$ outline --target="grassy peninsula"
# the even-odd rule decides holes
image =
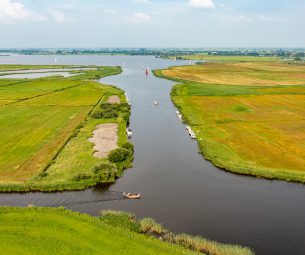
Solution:
[[[0,79],[0,122],[1,126],[0,157],[0,191],[27,191],[32,190],[47,191],[81,189],[101,183],[114,181],[121,173],[123,168],[128,167],[132,159],[132,147],[128,142],[124,131],[129,120],[130,109],[126,103],[123,91],[114,87],[100,84],[96,80],[103,77],[120,73],[121,67],[91,67],[83,70],[76,69],[68,71],[75,75],[67,78],[55,75],[50,77],[34,79]],[[116,162],[111,162],[106,158],[102,159],[93,157],[94,150],[92,143],[88,141],[97,125],[104,123],[118,123],[118,145],[125,150],[124,158]],[[58,66],[38,66],[6,65],[0,67],[1,71],[33,70],[45,68],[50,69],[58,68]],[[107,104],[108,98],[114,95],[120,98],[120,104],[114,107]],[[79,66],[66,66],[66,68],[79,68]],[[102,110],[107,113],[102,116]]]
[[[305,149],[304,145],[305,139],[303,132],[305,123],[305,84],[304,77],[305,63],[261,62],[239,62],[204,63],[191,66],[173,67],[166,70],[159,70],[155,72],[157,76],[174,80],[180,83],[173,88],[171,95],[174,103],[182,113],[186,121],[196,132],[200,150],[205,158],[212,161],[216,166],[235,173],[271,179],[277,179],[305,183]]]

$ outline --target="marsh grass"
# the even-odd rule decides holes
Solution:
[[[143,218],[138,221],[140,225],[140,232],[143,233],[153,235],[163,236],[169,232],[164,226],[156,222],[154,219],[150,218]]]
[[[193,251],[209,255],[254,255],[254,252],[250,249],[246,247],[242,247],[237,245],[231,245],[219,243],[197,236],[193,236],[185,234],[176,234],[171,232],[162,225],[156,222],[154,219],[150,218],[137,219],[134,214],[132,214],[125,212],[108,210],[102,212],[101,220],[106,223],[113,226],[119,226],[125,229],[146,235],[161,240],[166,243],[174,244]]]
[[[196,236],[196,237],[190,235],[184,234],[181,234],[177,235],[171,235],[170,238],[170,242],[176,244],[180,245],[191,250],[199,252],[210,255],[253,255],[254,253],[253,251],[248,248],[244,247],[224,244],[222,244]]]
[[[101,220],[106,223],[112,226],[119,227],[123,228],[127,230],[139,233],[141,224],[137,221],[135,215],[131,213],[127,212],[110,210],[103,210]]]

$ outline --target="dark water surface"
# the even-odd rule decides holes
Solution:
[[[104,78],[101,82],[115,85],[127,91],[131,98],[132,106],[131,127],[135,133],[131,141],[135,147],[135,155],[134,168],[127,170],[124,174],[116,183],[107,188],[95,188],[84,191],[46,194],[40,193],[18,194],[0,194],[0,205],[26,206],[30,204],[39,205],[51,205],[66,204],[80,201],[109,200],[91,203],[82,203],[68,206],[70,209],[96,215],[103,209],[116,209],[134,212],[139,217],[152,217],[174,231],[199,235],[222,242],[239,244],[253,248],[257,254],[276,255],[285,254],[301,255],[305,254],[305,186],[300,184],[287,183],[279,181],[271,181],[235,175],[220,170],[204,159],[198,153],[197,144],[189,138],[184,126],[177,118],[175,114],[175,109],[170,99],[170,92],[173,82],[145,75],[145,68],[163,68],[173,65],[186,63],[158,59],[150,57],[108,56],[57,56],[58,64],[77,64],[118,65],[123,66],[125,61],[124,72],[120,75]],[[0,57],[0,63],[29,64],[54,64],[54,57],[48,56],[19,56],[17,57]],[[108,190],[138,192],[142,194],[143,199],[135,201],[121,200],[115,200],[118,196]],[[155,99],[159,100],[159,106],[152,104]]]

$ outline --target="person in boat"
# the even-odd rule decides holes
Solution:
[[[124,191],[123,195],[125,198],[130,199],[138,199],[142,196],[139,194],[125,193]]]

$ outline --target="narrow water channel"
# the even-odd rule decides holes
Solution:
[[[116,209],[134,212],[138,217],[152,217],[174,231],[199,235],[222,242],[239,244],[253,248],[257,254],[276,255],[285,254],[301,255],[305,254],[305,185],[265,180],[231,174],[218,169],[199,155],[197,144],[189,138],[184,126],[177,118],[175,114],[176,110],[170,99],[170,90],[174,83],[170,81],[157,78],[151,75],[146,78],[145,71],[146,66],[152,69],[187,63],[159,59],[151,57],[107,56],[59,56],[57,64],[125,65],[124,72],[120,75],[104,78],[101,82],[115,85],[123,89],[130,95],[132,106],[131,127],[135,133],[131,141],[135,147],[135,159],[133,169],[126,170],[124,174],[115,184],[108,187],[94,188],[78,192],[67,192],[47,194],[40,193],[18,194],[0,194],[0,205],[26,206],[30,204],[48,206],[72,203],[69,208],[73,210],[96,215],[103,209]],[[52,64],[54,57],[46,56],[20,56],[18,57],[0,57],[0,63],[29,64]],[[136,201],[116,200],[116,193],[111,191],[122,191],[139,192],[144,198]],[[84,203],[74,204],[73,202],[94,200],[94,203]],[[159,106],[152,104],[155,99],[159,100]]]

